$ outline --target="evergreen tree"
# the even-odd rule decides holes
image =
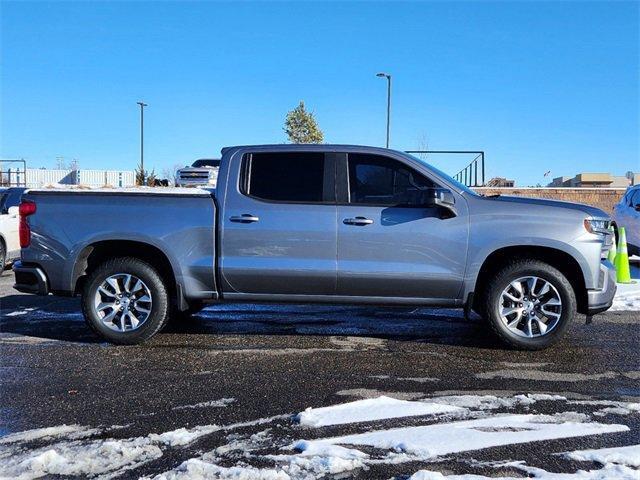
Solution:
[[[288,113],[286,117],[284,130],[287,134],[289,141],[292,143],[302,144],[307,143],[322,143],[324,138],[323,134],[318,125],[313,114],[305,109],[304,101],[300,101],[299,105]]]

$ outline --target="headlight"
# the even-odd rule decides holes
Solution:
[[[585,229],[590,233],[607,234],[611,222],[609,220],[601,219],[584,219],[584,225]]]

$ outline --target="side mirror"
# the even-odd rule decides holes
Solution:
[[[16,217],[19,213],[19,207],[17,206],[12,206],[7,209],[7,214],[12,215],[16,215]]]
[[[453,194],[449,189],[441,188],[432,188],[425,190],[425,207],[432,208],[437,207],[441,207],[450,211],[453,215],[457,215],[455,207],[455,198]]]
[[[636,211],[640,211],[640,204],[636,204],[634,207],[634,208]]]

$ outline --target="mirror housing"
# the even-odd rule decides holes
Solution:
[[[6,213],[10,215],[18,215],[19,213],[19,207],[17,206],[12,206],[7,209]]]
[[[453,215],[457,215],[455,207],[455,198],[451,190],[444,188],[430,188],[425,191],[425,207],[429,208],[440,207],[450,211]]]

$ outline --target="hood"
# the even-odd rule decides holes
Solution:
[[[177,171],[182,173],[186,172],[196,172],[200,173],[213,171],[217,171],[219,167],[185,167],[180,169]]]
[[[495,197],[480,197],[485,201],[503,203],[511,203],[521,205],[533,205],[566,209],[581,212],[593,217],[608,218],[609,216],[607,213],[600,209],[589,205],[564,201],[538,198],[533,198],[509,196],[497,196]]]

